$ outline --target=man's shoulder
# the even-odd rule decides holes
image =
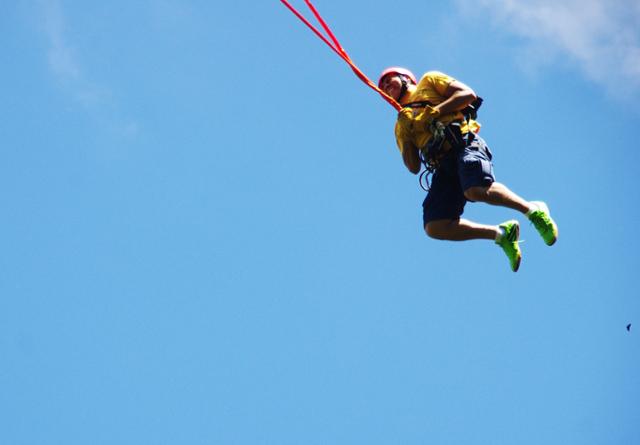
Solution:
[[[455,79],[442,71],[435,70],[431,70],[424,73],[420,80],[420,82],[425,81],[441,81],[446,80],[450,81]]]
[[[445,76],[449,77],[447,74],[442,71],[438,70],[430,70],[426,72],[425,72],[423,76]]]

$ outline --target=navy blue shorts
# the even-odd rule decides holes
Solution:
[[[462,215],[467,201],[464,195],[464,191],[471,187],[491,185],[495,180],[492,163],[492,155],[490,150],[483,139],[474,134],[473,140],[463,148],[451,151],[441,162],[440,167],[436,170],[431,179],[431,187],[423,203],[423,225],[431,221],[442,219],[458,219]]]

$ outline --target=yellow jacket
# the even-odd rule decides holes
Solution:
[[[417,108],[405,107],[398,114],[395,129],[396,142],[401,152],[407,147],[412,146],[422,150],[433,136],[429,129],[432,118],[429,113],[429,108]],[[447,99],[445,92],[449,84],[456,79],[437,71],[431,71],[424,74],[407,103],[418,102],[428,102],[433,105],[437,105]],[[438,117],[438,121],[446,125],[454,121],[462,121],[461,130],[463,134],[472,131],[476,134],[480,128],[480,124],[473,120],[466,122],[461,112]]]

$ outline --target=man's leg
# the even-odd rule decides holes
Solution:
[[[514,220],[508,221],[497,226],[479,224],[461,218],[467,197],[465,196],[462,179],[458,171],[459,167],[446,164],[437,170],[433,177],[431,188],[423,204],[423,217],[424,229],[428,236],[441,240],[460,241],[479,239],[493,240],[500,246],[507,256],[513,271],[518,271],[521,259],[521,252],[518,244],[519,236],[519,223]],[[489,155],[479,163],[470,162],[469,169],[464,169],[472,174],[469,179],[471,183],[467,187],[487,184],[491,184],[494,180]],[[476,167],[487,167],[478,172]]]
[[[468,220],[462,219],[441,219],[428,222],[425,225],[425,231],[429,237],[440,240],[461,241],[476,239],[484,239],[495,240],[500,232],[499,228],[496,226],[478,224]]]
[[[528,202],[513,192],[504,185],[499,183],[493,182],[491,185],[470,187],[464,192],[466,199],[473,201],[484,202],[489,204],[507,207],[518,211],[526,215],[540,234],[547,245],[552,245],[556,242],[558,235],[558,230],[557,226],[551,217],[548,208],[544,202],[538,201]]]
[[[484,202],[492,205],[503,206],[516,210],[524,214],[532,210],[533,205],[516,194],[504,185],[500,183],[494,182],[488,186],[477,186],[471,187],[464,191],[465,196],[469,201]]]
[[[440,219],[427,222],[425,225],[425,231],[428,236],[436,239],[454,241],[461,241],[477,239],[485,239],[494,240],[503,250],[509,259],[511,267],[514,272],[518,270],[522,256],[518,243],[519,241],[519,226],[518,222],[514,220],[508,221],[497,226],[492,226],[479,224],[463,219]]]

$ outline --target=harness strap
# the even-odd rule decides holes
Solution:
[[[444,131],[444,135],[437,140],[431,140],[427,147],[426,152],[420,151],[419,154],[420,160],[425,168],[419,176],[419,184],[424,191],[429,192],[430,188],[429,176],[433,174],[438,167],[436,159],[445,141],[449,143],[452,149],[456,149],[469,143],[474,137],[473,132],[469,131],[463,136],[461,132],[461,122],[454,121],[445,126]],[[461,111],[468,125],[469,120],[477,118],[477,112],[484,100],[478,96],[478,99]],[[427,101],[419,101],[403,105],[405,107],[420,108],[433,105]]]
[[[416,108],[423,108],[427,106],[433,106],[434,104],[428,101],[415,101],[417,102],[412,102],[402,105],[403,107]]]

